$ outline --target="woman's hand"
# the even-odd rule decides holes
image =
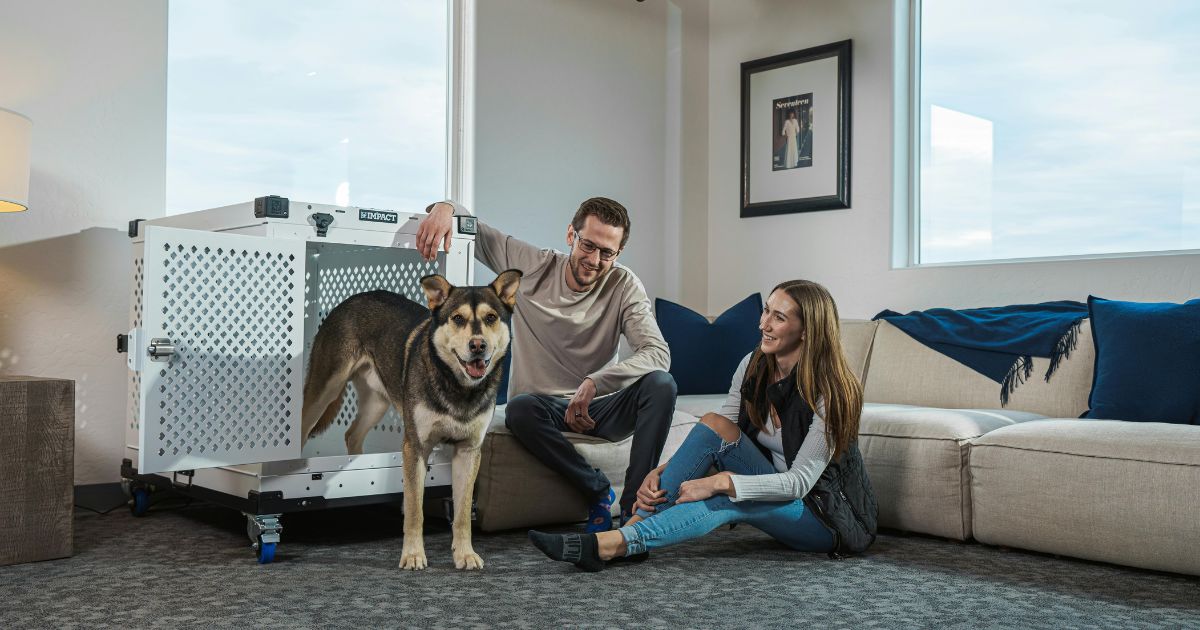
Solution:
[[[729,472],[722,472],[712,476],[683,482],[680,487],[680,494],[675,503],[684,503],[704,500],[719,494],[730,494],[733,488]]]
[[[660,489],[659,484],[662,471],[665,467],[665,464],[650,471],[646,476],[636,494],[637,498],[633,507],[634,513],[638,510],[642,510],[653,513],[657,510],[656,506],[666,501],[665,495],[667,491]]]

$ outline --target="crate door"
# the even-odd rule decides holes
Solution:
[[[143,317],[136,352],[141,352],[139,472],[148,473],[299,458],[303,382],[303,342],[305,242],[147,226],[144,246]]]

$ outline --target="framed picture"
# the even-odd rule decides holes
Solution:
[[[741,217],[749,217],[845,208],[850,207],[850,128],[851,40],[821,46],[741,63]]]

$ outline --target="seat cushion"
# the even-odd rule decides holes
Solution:
[[[484,441],[475,491],[478,525],[483,532],[548,524],[578,522],[586,519],[587,504],[582,494],[562,477],[548,468],[528,452],[504,425],[504,407],[498,407]],[[633,437],[616,442],[570,432],[563,432],[568,440],[591,465],[601,470],[609,479],[618,497],[622,492]],[[696,421],[695,416],[677,411],[672,419],[672,425],[663,454],[663,460],[673,454]]]
[[[1025,423],[992,431],[973,441],[970,461],[973,508],[973,528],[978,541],[1139,567],[1200,575],[1200,501],[1200,426],[1145,422],[1056,419]]]
[[[684,412],[699,418],[710,412],[718,412],[728,395],[723,393],[718,395],[681,395],[677,397],[676,404],[676,411]]]
[[[996,429],[1045,417],[1033,413],[1003,410],[946,409],[889,404],[868,403],[864,407],[860,427],[860,448],[878,501],[880,526],[963,540],[971,537],[971,489],[968,474],[968,453],[970,440]]]

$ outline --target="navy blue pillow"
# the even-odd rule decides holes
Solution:
[[[679,395],[700,394],[726,394],[729,390],[731,380],[742,358],[759,344],[761,337],[758,327],[762,306],[761,295],[755,293],[731,307],[710,324],[704,316],[678,304],[662,299],[655,299],[656,319],[671,352],[670,373],[675,379]]]
[[[1085,418],[1200,424],[1200,298],[1182,304],[1121,302],[1089,296],[1088,302],[1096,354],[1093,385]]]

